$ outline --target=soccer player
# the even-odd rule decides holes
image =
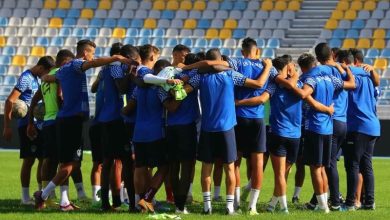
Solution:
[[[26,103],[26,105],[30,105],[31,99],[37,91],[39,87],[38,78],[48,73],[54,65],[54,60],[50,56],[46,56],[39,59],[38,63],[33,67],[23,72],[19,78],[17,83],[5,102],[4,115],[3,138],[7,141],[11,140],[12,136],[12,131],[10,122],[12,118],[11,114],[12,112],[12,107],[16,100],[20,99]],[[22,189],[22,193],[21,204],[27,205],[32,203],[29,192],[29,186],[30,182],[31,170],[36,158],[40,159],[42,148],[41,143],[39,143],[40,137],[37,136],[34,140],[30,140],[27,135],[28,114],[24,118],[18,119],[18,129],[20,144],[20,157],[23,161],[20,174]],[[37,171],[37,180],[40,179],[40,168]],[[38,184],[42,184],[39,181]]]
[[[379,86],[379,76],[372,66],[363,64],[363,55],[361,51],[354,51],[354,66],[350,67],[355,77],[356,89],[348,92],[347,130],[347,145],[343,146],[344,160],[347,176],[347,195],[345,205],[346,210],[355,210],[355,196],[357,189],[360,171],[364,180],[364,187],[365,197],[362,205],[364,209],[375,210],[374,189],[374,177],[372,163],[372,158],[374,146],[377,139],[380,135],[380,123],[376,114],[375,86]]]
[[[69,176],[76,167],[79,167],[79,163],[82,153],[82,133],[83,121],[89,117],[89,109],[87,83],[85,71],[91,68],[102,66],[117,61],[129,63],[129,60],[119,55],[105,58],[93,59],[96,46],[91,40],[82,40],[77,43],[77,53],[76,58],[63,66],[57,73],[54,78],[57,80],[61,87],[63,96],[63,104],[58,113],[56,125],[58,150],[60,167],[56,175],[42,191],[38,191],[34,193],[35,205],[38,210],[44,208],[44,202],[57,185],[62,184]],[[53,76],[46,76],[46,81],[53,81]],[[63,209],[68,209],[68,207],[74,208],[71,202]]]
[[[236,123],[234,103],[234,86],[244,86],[252,88],[261,88],[264,84],[263,74],[267,79],[272,65],[270,60],[265,60],[262,65],[265,65],[263,72],[258,78],[254,79],[247,78],[238,72],[230,70],[220,72],[216,74],[209,74],[195,75],[190,81],[189,89],[199,87],[200,93],[202,112],[202,129],[199,142],[198,156],[198,160],[202,161],[202,170],[201,177],[204,205],[204,213],[211,214],[212,211],[210,189],[212,165],[216,158],[222,159],[226,177],[226,188],[227,214],[234,214],[234,196],[236,181],[234,163],[237,158],[237,154],[234,127]],[[206,60],[214,61],[218,64],[222,61],[222,57],[218,49],[210,49],[206,55]],[[199,63],[186,66],[182,69],[189,69],[199,67]]]

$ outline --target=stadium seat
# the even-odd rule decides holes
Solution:
[[[7,55],[12,56],[16,54],[16,48],[13,46],[8,45],[10,44],[6,44],[9,46],[4,47],[2,53],[2,55]]]
[[[215,39],[211,39],[209,42],[209,43],[208,47],[211,48],[218,48],[222,47],[222,40],[217,38],[213,38]]]
[[[350,9],[353,10],[359,10],[363,9],[363,3],[360,1],[354,1],[354,2],[350,4]]]
[[[63,9],[58,9],[54,10],[53,16],[55,17],[64,18],[67,16],[67,11]]]
[[[285,38],[285,31],[282,29],[276,29],[278,30],[274,30],[272,36],[273,38],[277,38],[281,39]]]
[[[170,0],[172,1],[169,1],[165,3],[166,5],[166,9],[169,10],[177,10],[179,9],[179,5],[178,1],[174,0]]]
[[[206,9],[211,10],[218,10],[219,8],[219,2],[217,1],[208,1],[207,4]]]
[[[182,38],[180,42],[180,44],[184,45],[190,48],[192,48],[194,45],[193,40],[190,38]]]
[[[4,32],[4,36],[16,36],[17,34],[17,28],[13,27],[7,27]]]
[[[343,43],[342,48],[347,49],[351,48],[355,48],[356,46],[356,41],[353,39],[345,39]]]
[[[276,10],[283,11],[287,9],[287,2],[285,1],[276,1],[274,7],[273,11],[274,10]]]
[[[221,19],[214,19],[213,21],[212,19],[211,26],[209,27],[219,29],[223,27],[223,20]]]
[[[45,0],[44,4],[44,8],[47,9],[56,9],[57,7],[57,1],[55,0]]]
[[[7,73],[7,67],[3,65],[1,65],[0,68],[0,76],[3,76]],[[1,85],[2,85],[2,81],[0,84]],[[2,77],[0,78],[3,79]]]
[[[250,25],[250,21],[247,19],[241,19],[238,21],[238,25],[237,28],[242,29],[249,29],[251,24]]]
[[[21,37],[26,36],[30,36],[31,34],[31,29],[29,28],[24,27],[20,27],[18,30],[17,36]]]
[[[19,8],[15,8],[13,12],[13,15],[11,16],[15,17],[22,18],[26,16],[26,10],[24,9]]]
[[[373,29],[378,28],[379,24],[378,25],[378,20],[376,19],[370,19],[368,20],[367,21],[365,27],[366,28],[368,28]]]
[[[365,57],[370,58],[377,58],[379,55],[379,50],[377,49],[371,49],[371,48],[367,50]]]
[[[229,1],[222,1],[220,5],[219,10],[232,10],[233,8],[233,3]]]
[[[353,21],[352,24],[352,28],[355,29],[363,29],[365,25],[365,21],[361,19],[357,19]]]
[[[371,38],[372,34],[372,30],[370,29],[362,29],[360,32],[359,38]]]
[[[58,4],[58,8],[63,9],[70,9],[71,7],[71,1],[69,0],[59,0]]]
[[[71,2],[73,3],[72,4],[71,8],[80,9],[84,8],[84,1],[80,0],[75,0]]]
[[[52,39],[51,37],[50,46],[61,47],[64,45],[64,39],[61,37],[53,37]]]
[[[206,29],[210,28],[211,24],[210,20],[206,19],[201,19],[198,21],[198,25],[197,28]]]
[[[345,30],[341,29],[338,29],[334,30],[332,34],[332,38],[341,39],[347,38],[346,37],[346,35]]]
[[[104,19],[103,26],[104,27],[111,28],[115,28],[117,26],[116,21],[118,20],[111,18],[106,18],[108,19]]]
[[[385,58],[390,59],[390,48],[387,48],[383,49],[380,55],[380,57],[381,57]]]
[[[20,26],[22,22],[21,18],[17,17],[11,17],[9,20],[8,26],[20,27],[18,26]]]
[[[379,9],[378,9],[374,11],[373,10],[371,18],[376,19],[383,19],[385,16],[385,14],[383,10]]]
[[[143,26],[143,22],[144,24],[143,20],[139,19],[132,19],[131,22],[130,27],[137,28],[142,28]]]
[[[81,38],[85,36],[85,30],[82,28],[74,28],[72,32],[72,36],[74,37],[78,37]]]
[[[191,10],[193,6],[192,7],[192,2],[188,0],[185,0],[181,2],[180,3],[179,9],[182,10]]]
[[[264,26],[264,21],[260,19],[255,19],[252,21],[251,28],[254,29],[262,29]]]
[[[278,48],[280,47],[280,43],[279,39],[273,38],[272,38],[268,40],[267,45],[266,47],[269,48]]]
[[[181,19],[173,19],[171,22],[171,27],[174,28],[183,28],[183,20]]]
[[[99,3],[98,9],[102,9],[107,10],[111,9],[112,5],[111,7],[111,1],[109,0],[101,0]]]
[[[15,66],[25,66],[26,64],[26,58],[25,56],[21,56],[17,55],[13,57],[12,61],[12,65]]]
[[[94,17],[97,18],[103,18],[101,19],[107,18],[107,10],[103,10],[100,9],[96,10],[95,9],[95,13]]]
[[[206,9],[206,2],[201,0],[196,0],[198,1],[195,1],[193,6],[193,10],[197,10],[202,11]]]
[[[246,37],[256,38],[259,37],[259,33],[258,30],[250,29],[246,32]]]
[[[159,48],[164,48],[165,44],[164,38],[153,38],[152,42],[152,46],[153,45]]]
[[[207,47],[208,44],[206,39],[198,38],[197,38],[195,42],[194,48],[195,47],[199,48],[203,48]]]
[[[366,1],[364,4],[363,8],[365,9],[363,10],[371,10],[369,11],[374,10],[376,9],[376,2],[374,1]]]
[[[241,11],[237,10],[232,10],[231,12],[230,10],[229,17],[227,18],[238,20],[242,18],[242,14]]]
[[[189,18],[188,13],[187,11],[183,10],[179,10],[176,12],[175,19],[185,19]],[[150,14],[149,17],[151,17]],[[157,17],[160,18],[160,17],[161,16]]]
[[[159,28],[157,28],[153,30],[153,32],[152,36],[155,37],[164,37],[165,35],[165,29]]]
[[[145,10],[140,9],[135,11],[135,16],[133,16],[137,19],[145,19],[149,17],[151,18],[153,17],[148,16],[148,12]]]
[[[151,29],[156,28],[157,24],[156,20],[151,18],[147,18],[149,19],[145,19],[144,26],[144,28],[149,28]]]
[[[249,20],[255,19],[256,15],[255,11],[253,10],[245,10],[244,12],[243,10],[242,19],[251,19]]]
[[[10,85],[14,86],[16,84],[17,80],[16,76],[5,76],[4,81],[4,85]]]
[[[186,19],[184,23],[184,28],[189,29],[195,29],[197,27],[197,23],[195,19]]]
[[[221,29],[219,33],[219,38],[224,39],[226,39],[231,38],[232,34],[231,30],[229,29]]]
[[[210,10],[207,10],[203,11],[202,15],[202,19],[214,19],[216,16],[214,11]]]
[[[176,38],[179,34],[179,33],[178,29],[174,28],[171,28],[167,29],[166,33],[166,37],[169,38]]]
[[[136,44],[135,38],[128,38],[126,37],[123,42],[123,44],[137,45]]]
[[[296,11],[298,11],[300,8],[300,4],[299,0],[294,0],[296,1],[292,0],[294,1],[290,1],[288,4],[287,10]]]
[[[376,39],[382,39],[386,37],[386,35],[385,37],[386,33],[384,29],[377,29],[374,31],[373,38]]]
[[[124,38],[126,34],[126,30],[123,28],[115,28],[113,31],[113,35],[111,35],[115,38]]]
[[[16,8],[22,8],[26,9],[30,7],[30,1],[26,0],[19,0],[17,3]],[[14,0],[13,2],[15,2]]]
[[[94,41],[97,47],[103,47],[110,46],[112,45],[108,45],[107,39],[104,37],[99,37],[94,40],[96,41]],[[67,42],[64,44],[69,45],[69,43]],[[69,37],[67,40],[68,42]]]
[[[139,35],[140,37],[144,37],[149,38],[147,37],[152,37],[152,31],[153,33],[152,29],[141,29]]]
[[[171,48],[175,47],[178,43],[178,40],[175,38],[168,38],[166,43],[165,46],[166,47]]]
[[[225,19],[224,28],[227,29],[233,29],[237,28],[237,21],[233,19],[227,19],[226,21]]]
[[[358,48],[362,49],[366,49],[370,48],[371,44],[370,40],[366,38],[360,38],[358,41],[357,45],[355,46]]]
[[[4,36],[0,36],[0,47],[4,47],[6,43],[6,38]]]
[[[112,30],[109,28],[101,28],[99,31],[99,37],[105,37],[107,38],[112,37]]]
[[[59,32],[60,31],[56,28],[47,28],[45,34],[45,36],[49,37],[53,37],[58,36]],[[29,36],[31,35],[27,35],[25,36]]]
[[[327,29],[331,29],[329,30],[336,29],[338,25],[338,21],[333,19],[330,19],[326,22],[325,27]]]
[[[94,14],[92,9],[88,8],[83,9],[81,12],[81,16],[79,17],[89,19],[93,18]]]
[[[261,6],[261,10],[266,11],[270,11],[272,10],[274,6],[272,1],[263,1]]]
[[[31,27],[35,25],[35,19],[31,17],[25,17],[24,19],[23,17],[22,26],[27,27]]]
[[[223,47],[229,48],[233,48],[232,49],[237,47],[237,43],[235,39],[226,39],[224,42]]]
[[[62,37],[66,37],[71,36],[72,32],[72,29],[70,28],[61,28],[59,31],[59,36]]]
[[[200,19],[202,15],[201,11],[199,11],[191,10],[189,13],[189,18],[195,19],[199,20]]]
[[[78,25],[76,26],[81,26],[81,24],[77,24],[75,19],[73,18],[65,18],[63,23],[63,27],[72,27]],[[85,27],[87,25],[86,23]]]
[[[180,30],[179,38],[180,36],[180,38],[184,38],[193,37],[193,31],[189,29],[182,29],[183,30]],[[201,35],[204,36],[204,35],[205,34]]]
[[[85,4],[85,8],[96,9],[98,8],[98,2],[95,0],[87,0]]]
[[[31,51],[31,56],[37,56],[41,57],[45,55],[45,48],[43,47],[33,47]]]
[[[26,14],[26,18],[34,18],[39,17],[39,13],[38,9],[37,9],[32,8],[28,9]]]
[[[206,39],[210,39],[218,37],[218,30],[216,29],[209,29],[206,31],[206,35],[205,37]]]
[[[341,40],[339,39],[331,39],[329,42],[329,47],[333,48],[335,47],[340,48],[342,44]]]
[[[374,68],[385,70],[387,68],[388,64],[388,63],[387,59],[383,58],[379,58],[375,60],[374,63]]]
[[[344,14],[344,19],[351,20],[352,20],[356,19],[357,15],[356,16],[356,11],[354,10],[347,10]]]
[[[265,48],[262,52],[262,53],[261,57],[266,58],[272,58],[272,60],[275,56],[275,51],[273,49],[269,48]]]
[[[43,36],[44,34],[44,29],[41,27],[34,27],[32,30],[32,36],[35,37]]]
[[[123,10],[122,13],[121,18],[127,19],[131,19],[134,18],[134,11],[132,10]]]
[[[224,10],[219,10],[217,11],[216,12],[215,19],[227,19],[229,15],[228,11]]]
[[[97,37],[99,32],[98,28],[90,27],[88,29],[87,27],[86,33],[86,37],[93,38]]]
[[[383,39],[374,39],[373,41],[372,48],[383,49],[385,48],[385,40]]]
[[[30,48],[28,47],[21,46],[17,48],[16,55],[29,56],[30,54]]]
[[[390,19],[384,19],[380,21],[379,28],[390,29]]]
[[[370,18],[371,16],[370,12],[366,10],[362,10],[358,12],[358,14],[357,18],[360,19],[364,19],[366,20]]]
[[[272,30],[268,29],[262,29],[260,32],[259,37],[262,38],[267,38],[267,39],[272,37],[272,32],[273,34]],[[254,38],[257,36],[255,35],[251,35],[252,38]],[[250,29],[247,33],[248,37],[249,35],[249,31],[251,31]]]
[[[128,19],[120,18],[119,20],[118,18],[117,26],[119,27],[126,28],[130,26],[130,21]]]
[[[121,11],[117,9],[112,9],[110,10],[109,10],[108,14],[108,18],[112,18],[119,19],[121,16]]]

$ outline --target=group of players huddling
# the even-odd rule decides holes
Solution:
[[[101,206],[102,211],[116,211],[121,205],[120,190],[122,181],[127,192],[130,212],[154,212],[156,203],[154,197],[165,180],[170,189],[176,213],[187,214],[186,204],[192,197],[192,185],[196,160],[201,161],[201,186],[203,197],[203,214],[212,214],[211,176],[214,164],[221,164],[226,175],[226,214],[231,215],[241,211],[240,201],[250,195],[247,210],[250,215],[258,215],[256,207],[263,181],[263,172],[269,156],[274,172],[274,192],[266,210],[274,213],[279,202],[281,213],[288,213],[286,193],[286,180],[293,164],[297,163],[296,185],[292,202],[298,202],[304,176],[304,165],[309,165],[314,192],[312,200],[304,206],[310,209],[327,213],[331,211],[349,211],[361,208],[375,210],[372,158],[375,141],[380,135],[380,125],[376,113],[376,100],[379,77],[371,65],[363,64],[363,53],[357,49],[343,50],[332,49],[324,42],[315,47],[316,58],[309,53],[302,54],[297,61],[302,74],[298,73],[297,68],[289,55],[271,59],[260,59],[256,41],[246,37],[242,42],[242,58],[232,58],[221,55],[219,49],[211,49],[205,53],[194,54],[185,45],[177,45],[172,51],[173,63],[159,59],[159,49],[152,45],[133,46],[117,43],[112,45],[110,57],[93,59],[96,45],[90,40],[78,41],[76,56],[68,50],[59,51],[55,61],[50,57],[42,57],[36,65],[22,74],[6,102],[5,108],[4,137],[9,140],[13,134],[10,128],[12,104],[19,98],[30,106],[29,115],[19,120],[19,134],[21,142],[20,156],[23,160],[21,175],[22,187],[22,203],[30,203],[30,198],[28,190],[31,168],[35,158],[43,159],[38,171],[43,187],[34,193],[35,207],[40,210],[52,204],[53,192],[58,185],[61,191],[60,206],[61,211],[70,211],[79,208],[68,200],[68,177],[72,175],[81,198],[85,197],[80,170],[83,147],[83,124],[89,117],[89,106],[86,71],[91,68],[102,67],[91,89],[92,93],[96,93],[96,110],[93,121],[89,129],[93,162],[91,177],[94,201],[99,201],[96,191],[100,190]],[[339,191],[339,180],[337,163],[342,147],[347,179],[347,192],[345,202]],[[240,198],[240,177],[239,170],[241,158],[247,159],[248,185],[243,188],[243,198]],[[42,123],[34,119],[33,109],[41,99],[45,104],[45,115]],[[265,122],[265,104],[269,99],[271,108],[268,127]],[[38,77],[43,82],[39,86]],[[111,188],[112,203],[109,198]]]

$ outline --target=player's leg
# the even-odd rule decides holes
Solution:
[[[234,162],[230,162],[232,163],[224,163],[224,165],[223,165],[226,177],[225,176],[226,188],[226,210],[227,214],[231,214],[234,213],[234,195],[236,184],[236,179]]]
[[[217,159],[215,163],[214,162],[213,177],[213,181],[214,189],[213,196],[212,200],[214,201],[218,201],[218,202],[222,201],[222,198],[220,194],[221,185],[222,181],[223,171],[223,165],[222,161]]]
[[[129,200],[129,210],[134,213],[136,204],[135,201],[134,177],[134,161],[132,155],[134,152],[134,146],[132,142],[133,133],[134,129],[134,124],[132,123],[125,123],[125,140],[124,140],[126,144],[125,147],[125,152],[123,156],[121,157],[123,169],[122,170],[122,174],[125,186]]]
[[[76,162],[76,166],[75,166],[73,171],[71,175],[73,181],[77,192],[77,197],[79,201],[86,201],[87,199],[87,198],[83,184],[83,179],[81,169],[81,161],[77,161],[79,162]]]
[[[287,212],[285,211],[289,210],[287,208],[286,191],[287,186],[286,185],[285,173],[286,163],[286,157],[274,155],[271,154],[271,159],[272,165],[274,172],[274,184],[275,182],[273,196],[270,203],[274,202],[274,200],[278,201],[279,202],[281,207],[281,211]],[[272,211],[274,211],[276,204],[270,204],[269,208],[267,208],[267,210]]]
[[[22,164],[20,172],[20,178],[22,190],[21,189],[22,193],[21,204],[31,204],[32,202],[30,195],[29,187],[30,185],[31,171],[33,164],[34,166],[35,158],[34,154],[31,150],[31,145],[30,147],[31,142],[27,136],[26,132],[27,126],[23,126],[18,128],[19,139],[21,148],[20,149],[20,159],[22,159]]]
[[[361,173],[359,173],[358,183],[355,195],[355,205],[356,209],[360,209],[362,206],[362,202],[360,201],[362,201],[363,185],[363,177]]]
[[[237,153],[238,157],[236,161],[234,162],[234,166],[235,170],[234,170],[236,182],[234,193],[234,208],[235,210],[239,210],[240,208],[240,204],[241,200],[240,196],[241,196],[240,184],[241,184],[240,172],[240,168],[242,156],[242,153],[238,152]]]
[[[296,162],[296,170],[294,178],[295,182],[294,192],[292,198],[292,203],[296,204],[299,203],[299,200],[302,187],[304,182],[305,176],[305,166],[303,162],[303,150],[305,142],[305,132],[303,128],[299,146],[298,154]]]
[[[89,131],[89,136],[91,145],[92,157],[93,165],[92,167],[90,176],[92,188],[92,201],[94,202],[98,202],[100,201],[100,197],[98,195],[98,191],[100,190],[101,186],[101,175],[102,169],[103,155],[102,150],[100,124],[98,123],[94,123],[96,124],[91,125]]]
[[[211,163],[202,162],[201,173],[201,183],[203,198],[203,212],[206,214],[211,214],[212,210],[211,201],[211,175],[213,164]]]
[[[372,163],[372,158],[374,147],[377,138],[363,134],[360,134],[361,138],[360,138],[364,144],[365,145],[364,149],[364,153],[362,156],[360,163],[360,169],[363,177],[364,187],[365,198],[364,201],[363,208],[369,210],[374,210],[375,208],[374,191],[374,175]]]

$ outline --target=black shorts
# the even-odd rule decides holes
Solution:
[[[237,124],[235,127],[236,138],[238,151],[242,152],[244,157],[247,158],[249,157],[251,153],[263,153],[267,151],[266,146],[266,127],[263,119],[247,118],[237,117]]]
[[[306,131],[305,140],[305,146],[303,150],[303,161],[305,165],[320,166],[329,167],[330,165],[331,149],[332,139],[332,135],[322,135],[314,132],[308,131]]]
[[[301,135],[299,149],[298,154],[298,158],[302,158],[303,156],[303,151],[305,143],[306,130],[305,129],[303,125],[301,128]]]
[[[96,123],[92,125],[91,125],[89,129],[89,135],[91,146],[92,157],[92,161],[95,162],[102,163],[103,161],[102,139],[101,134],[101,123]]]
[[[148,167],[150,168],[162,166],[167,164],[167,153],[166,140],[164,139],[160,139],[155,141],[149,142],[134,142],[135,158],[135,167]]]
[[[127,155],[130,155],[131,151],[129,142],[126,139],[126,134],[125,125],[122,119],[101,123],[101,131],[103,151],[103,158],[107,158],[109,159],[114,158],[118,159]]]
[[[224,163],[231,163],[237,160],[237,151],[235,134],[235,130],[233,128],[227,131],[217,132],[209,132],[201,131],[200,137],[197,156],[198,160],[207,163],[214,163],[216,159],[220,159]]]
[[[41,132],[39,129],[36,129],[38,133],[37,137],[33,140],[30,140],[28,136],[27,135],[27,125],[18,128],[19,139],[20,143],[20,157],[21,159],[28,158],[42,158],[43,156],[43,140]]]
[[[58,154],[58,158],[60,163],[66,163],[78,161],[82,161],[83,149],[83,140],[82,136],[83,126],[83,117],[79,116],[70,116],[72,117],[57,118],[56,122],[57,140]]]
[[[195,123],[184,125],[176,125],[167,127],[167,139],[168,157],[169,161],[187,161],[196,159],[197,135],[197,129]]]
[[[292,164],[296,162],[298,154],[299,148],[300,138],[289,138],[280,136],[275,134],[271,134],[269,137],[270,142],[269,151],[272,155],[279,157],[286,157],[286,161],[290,164]]]
[[[266,152],[264,152],[264,156],[267,157],[269,157],[269,153],[270,141],[271,131],[271,127],[270,125],[266,125]]]
[[[132,140],[133,138],[135,123],[127,123],[126,121],[125,126],[125,131],[126,135],[125,140],[126,138],[126,143],[127,143],[131,144],[129,146],[132,154],[133,152],[134,154],[134,145]]]
[[[42,131],[43,141],[43,158],[51,159],[53,160],[57,160],[58,156],[58,150],[56,138],[56,124],[54,123],[43,127]]]

